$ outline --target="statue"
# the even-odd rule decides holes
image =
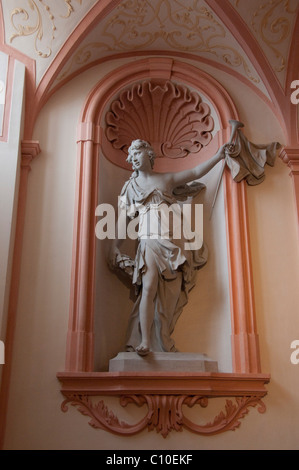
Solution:
[[[138,247],[134,261],[120,252],[121,240],[114,240],[109,255],[109,264],[112,269],[120,268],[130,274],[137,291],[137,297],[129,322],[126,343],[126,351],[135,351],[141,356],[145,356],[151,351],[175,352],[176,348],[171,335],[184,306],[188,300],[188,293],[195,284],[196,272],[207,263],[207,248],[204,242],[194,249],[186,249],[185,239],[175,239],[170,231],[161,233],[161,207],[175,204],[182,195],[197,194],[205,186],[194,182],[209,172],[217,164],[223,160],[223,170],[227,163],[236,182],[244,178],[251,184],[262,181],[263,177],[262,169],[265,163],[273,164],[277,142],[268,146],[253,146],[238,130],[244,125],[237,121],[230,121],[232,132],[230,142],[222,146],[213,157],[192,169],[174,173],[157,173],[153,170],[155,155],[150,143],[140,139],[132,142],[129,148],[127,161],[131,163],[134,171],[130,179],[125,183],[119,199],[120,210],[124,210],[129,218],[139,216]],[[146,223],[149,213],[156,231]],[[236,143],[233,142],[236,134]]]
[[[207,258],[207,249],[205,244],[194,250],[185,249],[185,239],[174,239],[170,234],[166,235],[161,230],[159,206],[163,204],[167,206],[177,203],[176,190],[186,191],[194,194],[204,187],[200,184],[187,187],[188,183],[200,178],[210,171],[218,162],[225,158],[224,146],[209,160],[192,169],[174,173],[157,173],[153,170],[155,155],[149,143],[142,140],[134,140],[128,151],[128,161],[132,163],[134,172],[121,191],[120,202],[120,208],[126,211],[128,216],[134,218],[139,213],[138,247],[134,263],[120,252],[120,240],[115,240],[110,252],[110,268],[121,267],[128,270],[132,269],[132,282],[137,288],[138,294],[129,323],[127,335],[126,351],[135,351],[140,355],[147,355],[150,350],[172,352],[176,350],[171,334],[184,306],[187,302],[188,293],[194,285],[196,271],[205,265]],[[151,212],[151,222],[157,221],[150,226],[146,222],[146,215]],[[159,233],[153,233],[153,225],[159,229]]]

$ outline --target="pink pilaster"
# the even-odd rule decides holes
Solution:
[[[294,194],[296,205],[298,225],[298,231],[299,229],[299,148],[288,147],[284,147],[281,151],[280,156],[282,158],[283,162],[287,164],[290,169],[290,176],[292,177]]]
[[[233,370],[239,373],[260,373],[260,368],[259,343],[256,326],[251,262],[249,232],[247,213],[246,207],[247,207],[245,182],[235,183],[232,179],[229,171],[225,171],[225,183],[224,187],[225,191],[228,253],[230,284],[231,312],[232,348]]]
[[[67,342],[66,369],[72,371],[83,371],[87,372],[93,370],[93,349],[94,336],[93,332],[94,284],[93,280],[95,253],[95,236],[94,232],[95,222],[95,210],[97,202],[97,182],[98,152],[100,134],[99,127],[90,122],[79,124],[77,140],[78,150],[77,187],[75,220],[74,227],[73,263],[71,286],[70,317]]]

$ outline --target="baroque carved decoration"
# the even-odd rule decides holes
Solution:
[[[249,407],[254,407],[258,405],[258,411],[263,414],[266,410],[265,404],[262,401],[260,396],[250,396],[236,397],[234,403],[231,399],[226,399],[225,410],[220,412],[213,420],[203,425],[199,425],[191,421],[184,415],[183,408],[183,404],[191,408],[196,405],[203,407],[208,407],[208,398],[204,396],[172,395],[125,395],[120,398],[120,402],[122,406],[126,406],[130,403],[140,406],[147,405],[147,413],[140,421],[134,424],[129,424],[123,421],[120,421],[114,413],[108,409],[103,400],[94,403],[88,395],[74,394],[68,394],[66,398],[61,405],[62,411],[66,412],[69,404],[77,408],[82,414],[90,418],[89,424],[96,429],[101,429],[116,434],[130,436],[142,431],[147,428],[150,431],[156,429],[165,439],[171,431],[180,431],[184,428],[194,433],[201,435],[215,435],[230,430],[235,431],[241,424],[240,420],[249,412]]]
[[[260,39],[262,45],[269,49],[272,53],[276,61],[274,68],[276,72],[282,72],[286,66],[286,55],[281,47],[291,35],[293,19],[298,7],[298,2],[290,0],[265,0],[255,7],[249,24],[258,39]],[[237,8],[241,6],[239,0],[235,0],[235,7]],[[248,9],[248,1],[244,2],[244,8]]]
[[[62,81],[77,65],[82,66],[88,63],[100,53],[121,53],[131,51],[141,51],[155,49],[166,49],[203,55],[235,69],[240,69],[245,76],[254,83],[259,83],[260,79],[255,75],[238,45],[228,33],[224,25],[203,1],[186,0],[182,2],[178,0],[128,0],[120,3],[114,11],[102,25],[98,35],[102,41],[91,40],[77,51],[68,66],[57,79]]]
[[[28,6],[34,14],[34,18],[29,14],[27,10],[21,7],[13,9],[11,13],[11,22],[13,27],[16,32],[10,36],[10,43],[17,37],[22,36],[29,36],[34,35],[35,37],[34,46],[36,54],[42,58],[48,58],[52,53],[51,44],[55,37],[55,33],[57,29],[53,7],[50,7],[46,1],[42,0],[37,1],[35,0],[27,0]],[[44,31],[44,22],[42,12],[45,11],[48,22],[46,27],[48,33],[51,29],[49,43],[46,47],[47,51],[42,51],[38,44],[43,40],[45,34]],[[71,3],[75,0],[61,0],[64,4],[66,10],[64,15],[58,15],[62,18],[67,19],[74,11],[74,7]],[[27,22],[34,19],[35,20],[33,24],[27,24]],[[76,0],[81,5],[83,0]],[[16,22],[17,17],[20,22]]]
[[[157,157],[182,158],[191,153],[198,153],[203,146],[208,145],[212,138],[212,132],[214,125],[209,106],[203,102],[198,94],[189,90],[186,86],[175,84],[169,80],[157,83],[148,81],[136,84],[121,93],[118,99],[113,101],[106,115],[106,137],[114,148],[126,152],[130,144],[136,137],[149,141],[155,150]]]

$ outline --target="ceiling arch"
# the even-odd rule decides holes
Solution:
[[[298,42],[298,0],[194,0],[86,0],[13,0],[1,3],[0,13],[4,32],[1,39],[1,49],[26,62],[28,71],[27,98],[32,113],[26,125],[28,137],[33,128],[35,117],[49,96],[74,76],[102,61],[110,60],[117,57],[156,56],[164,55],[183,58],[189,58],[212,65],[236,76],[263,97],[284,122],[287,134],[295,111],[290,107],[289,92],[289,81],[295,71],[294,58],[299,59],[293,45]]]

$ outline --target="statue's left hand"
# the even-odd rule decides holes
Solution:
[[[219,148],[217,152],[217,156],[218,155],[220,160],[225,158],[226,156],[226,155],[225,151],[228,146],[228,144],[225,144],[220,147]]]

